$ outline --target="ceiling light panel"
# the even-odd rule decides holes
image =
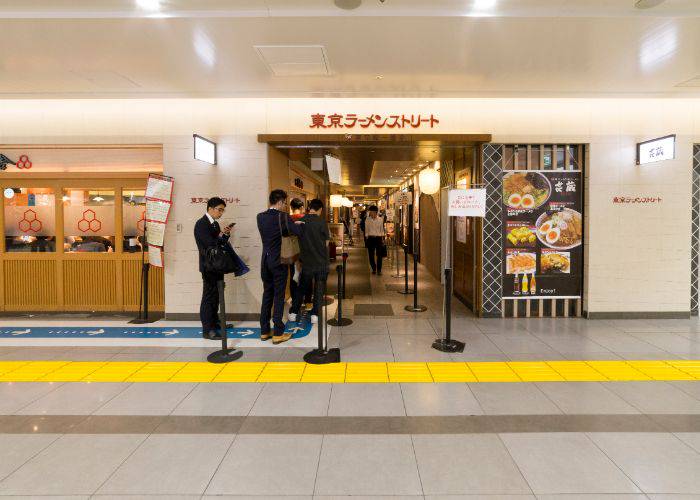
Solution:
[[[330,68],[326,51],[324,46],[318,45],[259,45],[254,47],[263,61],[270,71],[275,76],[330,76]]]

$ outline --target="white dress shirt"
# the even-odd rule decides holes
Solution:
[[[382,237],[385,235],[384,226],[384,221],[383,217],[379,216],[375,218],[368,216],[365,220],[365,237]]]

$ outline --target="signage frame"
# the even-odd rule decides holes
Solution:
[[[211,140],[197,134],[193,134],[194,155],[194,159],[212,165],[216,166],[218,161],[218,147],[217,143]],[[213,146],[213,162],[206,159],[202,159],[202,157],[198,157],[197,151],[198,149],[197,145],[199,140],[207,143]]]
[[[636,165],[645,165],[651,163],[655,163],[676,158],[676,134],[670,134],[665,136],[659,137],[645,141],[639,142],[636,145]],[[673,156],[670,158],[665,158],[657,160],[643,162],[642,164],[640,156],[641,146],[647,144],[664,140],[668,139],[673,137]]]

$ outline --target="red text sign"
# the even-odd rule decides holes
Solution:
[[[440,123],[438,119],[432,114],[428,115],[414,114],[407,114],[383,116],[378,114],[372,114],[365,116],[360,116],[354,113],[342,114],[334,113],[329,115],[317,113],[311,115],[311,122],[308,128],[342,128],[351,129],[356,127],[365,128],[411,128],[416,129],[425,126],[431,128]]]

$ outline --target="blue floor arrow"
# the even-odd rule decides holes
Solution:
[[[126,327],[105,327],[93,326],[85,327],[66,326],[62,327],[6,327],[0,328],[0,338],[146,338],[202,338],[202,329],[198,327],[136,327],[130,326]],[[260,327],[237,327],[228,329],[228,337],[233,339],[260,338]],[[299,324],[289,322],[285,331],[293,334],[293,338],[303,338],[311,332],[311,324]]]

